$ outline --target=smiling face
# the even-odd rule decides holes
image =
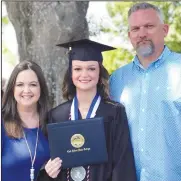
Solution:
[[[164,46],[164,37],[167,35],[168,31],[168,25],[162,23],[158,14],[155,10],[150,8],[151,9],[139,10],[137,11],[132,13],[129,18],[129,30],[128,35],[130,39],[132,44],[136,51],[138,55],[144,57],[148,57],[155,54],[155,55],[159,55],[162,51]]]
[[[75,86],[77,91],[81,90],[82,91],[88,91],[93,90],[94,92],[97,88],[97,84],[99,79],[99,74],[100,70],[99,65],[97,61],[85,61],[73,60],[72,63],[72,79],[73,83]]]
[[[40,97],[40,85],[37,76],[33,70],[29,69],[30,70],[24,70],[19,73],[16,79],[16,80],[14,88],[14,97],[17,103],[17,107],[22,108],[36,107],[37,105],[37,103]]]

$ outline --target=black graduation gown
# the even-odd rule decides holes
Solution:
[[[133,154],[132,147],[130,140],[127,118],[124,106],[118,103],[111,101],[107,102],[101,101],[96,113],[96,117],[104,117],[104,125],[105,129],[106,141],[108,156],[108,162],[104,164],[90,165],[90,177],[89,181],[136,181],[136,174]],[[50,122],[60,122],[64,121],[69,120],[70,110],[71,105],[72,101],[67,102],[62,104],[51,110],[50,115]],[[67,181],[67,169],[65,169],[60,172],[57,178],[52,180],[60,181]],[[44,172],[39,175],[38,181],[49,181],[51,180]],[[83,180],[86,181],[86,178]],[[85,169],[88,167],[84,167]],[[69,180],[72,181],[72,179]]]

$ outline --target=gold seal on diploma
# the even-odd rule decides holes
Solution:
[[[85,141],[84,137],[80,134],[74,134],[71,138],[71,143],[73,147],[78,148],[82,147],[84,145]]]

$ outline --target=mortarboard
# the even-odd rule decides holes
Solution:
[[[73,41],[65,43],[59,44],[56,46],[60,46],[69,49],[69,66],[71,66],[72,59],[73,60],[90,61],[97,61],[102,63],[103,59],[102,54],[102,52],[116,49],[116,48],[106,45],[93,41],[92,41],[88,39],[80,39],[82,40]]]

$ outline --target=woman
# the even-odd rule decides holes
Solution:
[[[2,181],[10,181],[14,180],[21,181],[35,181],[42,165],[49,159],[49,148],[47,139],[44,134],[46,121],[47,117],[48,107],[48,90],[44,76],[42,71],[40,67],[35,63],[31,61],[23,61],[18,64],[14,69],[10,77],[4,93],[2,105],[2,153]]]
[[[47,174],[52,178],[56,178],[56,181],[132,181],[136,181],[135,166],[128,128],[128,124],[124,107],[120,104],[114,102],[109,99],[108,88],[108,73],[102,64],[102,60],[103,60],[101,52],[104,51],[114,49],[114,48],[107,46],[88,40],[82,40],[59,45],[68,48],[70,45],[72,49],[69,53],[69,67],[65,75],[63,85],[63,97],[69,100],[50,111],[50,122],[60,122],[68,120],[70,117],[71,121],[75,114],[75,119],[81,119],[90,118],[87,116],[92,114],[90,107],[93,107],[93,109],[96,113],[95,117],[104,117],[104,126],[106,139],[106,143],[108,155],[108,162],[80,167],[77,170],[73,168],[67,169],[60,169],[64,161],[60,158],[56,158],[53,160],[49,160],[45,167]],[[44,176],[39,180],[50,180]],[[78,102],[78,107],[73,103],[77,100]],[[75,112],[71,108],[73,105]]]

